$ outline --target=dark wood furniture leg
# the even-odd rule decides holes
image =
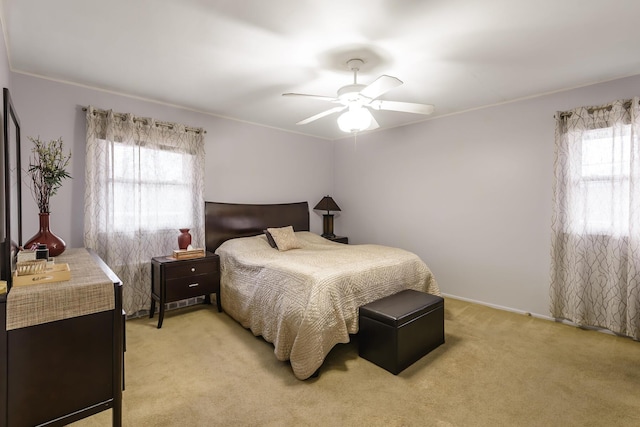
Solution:
[[[222,312],[221,303],[220,293],[219,290],[216,294],[216,303],[218,312]],[[206,295],[205,295],[203,303],[206,304],[210,305],[212,304],[211,300],[211,296],[212,295],[208,294]]]
[[[155,281],[155,269],[153,263],[151,266],[151,304],[149,316],[150,319],[154,317],[156,306],[156,301],[154,297],[153,290],[153,285]]]
[[[124,364],[125,336],[124,332],[125,326],[125,317],[122,304],[122,286],[117,286],[116,291],[115,306],[113,312],[114,321],[113,344],[113,396],[112,423],[113,427],[121,427],[122,423],[122,392],[124,388]]]
[[[164,317],[165,310],[165,306],[164,302],[161,301],[160,303],[159,312],[159,316],[157,328],[160,329],[162,326],[163,321]]]
[[[152,297],[151,305],[150,309],[149,318],[153,318],[155,313],[156,303],[155,299]]]
[[[113,315],[113,370],[112,374],[113,380],[113,392],[112,423],[113,427],[122,427],[122,393],[125,386],[124,377],[125,373],[124,369],[126,345],[126,314],[123,308],[123,293],[122,284],[119,278],[94,251],[90,251],[92,257],[114,284],[115,296]]]
[[[6,295],[0,295],[0,427],[4,427],[8,424],[7,407],[7,377],[8,379],[7,346],[6,319]]]

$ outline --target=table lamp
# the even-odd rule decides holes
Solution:
[[[334,215],[329,212],[334,211],[341,211],[341,210],[334,200],[327,194],[314,208],[314,210],[320,210],[327,211],[327,213],[323,215],[323,232],[322,237],[329,238],[333,238],[336,236],[333,232],[333,219]]]

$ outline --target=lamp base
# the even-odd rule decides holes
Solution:
[[[323,233],[321,236],[325,238],[331,238],[335,237],[335,235],[333,231],[333,221],[334,215],[332,214],[324,214],[323,217]]]

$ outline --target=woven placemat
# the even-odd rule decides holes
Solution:
[[[6,330],[22,328],[114,309],[115,305],[114,284],[96,262],[90,253],[84,248],[68,249],[55,259],[55,263],[68,263],[71,271],[71,280],[62,282],[13,287],[7,296],[7,315]]]

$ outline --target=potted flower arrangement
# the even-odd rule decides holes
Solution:
[[[28,137],[34,144],[27,171],[31,178],[31,190],[39,209],[40,231],[23,246],[28,249],[40,244],[46,244],[49,250],[50,257],[60,255],[65,249],[65,242],[49,230],[50,199],[62,185],[63,180],[71,177],[67,170],[71,156],[70,150],[66,155],[63,149],[63,143],[62,138],[46,142],[36,138]]]

